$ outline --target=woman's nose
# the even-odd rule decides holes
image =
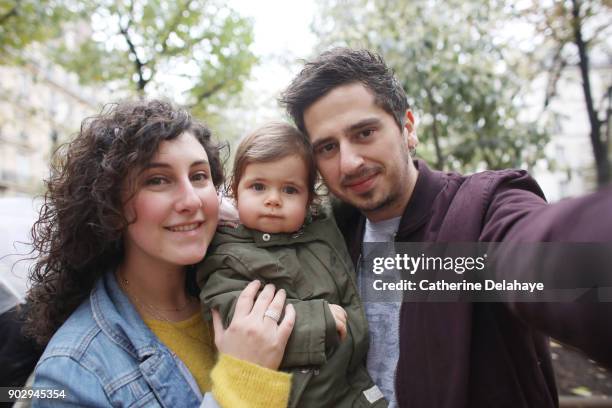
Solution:
[[[188,185],[183,186],[179,189],[178,196],[176,203],[176,209],[178,212],[187,211],[194,211],[202,207],[202,202],[191,183],[188,183]]]

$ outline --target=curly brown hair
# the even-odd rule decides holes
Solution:
[[[130,179],[136,171],[151,161],[161,142],[174,139],[185,132],[191,133],[201,144],[207,153],[214,185],[217,189],[223,182],[223,168],[220,156],[222,146],[211,141],[211,132],[202,124],[193,119],[188,112],[164,101],[153,100],[107,104],[99,115],[86,119],[82,122],[80,131],[74,140],[57,150],[51,168],[51,176],[46,182],[47,190],[38,218],[31,230],[33,246],[38,255],[30,274],[32,286],[26,299],[30,305],[24,332],[44,346],[58,328],[88,295],[97,279],[110,267],[117,265],[123,257],[122,235],[128,224],[122,210],[126,197],[123,187],[132,185]],[[128,197],[135,193],[132,186],[128,192]]]

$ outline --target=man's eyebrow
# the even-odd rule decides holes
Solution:
[[[351,133],[369,126],[379,126],[383,122],[379,118],[375,117],[366,118],[359,121],[344,128],[343,131],[345,133]],[[315,141],[312,144],[314,151],[319,146],[333,141],[336,139],[332,136],[328,136]]]
[[[381,120],[379,118],[373,117],[371,118],[366,118],[361,120],[356,123],[350,125],[345,128],[344,131],[346,133],[352,132],[369,126],[377,126],[381,124]]]

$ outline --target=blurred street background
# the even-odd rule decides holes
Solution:
[[[24,298],[26,262],[15,264],[15,254],[27,253],[27,246],[14,243],[27,240],[38,202],[32,198],[42,196],[53,152],[76,134],[83,119],[99,112],[106,103],[128,98],[164,97],[185,106],[210,126],[217,138],[234,143],[249,130],[271,119],[287,119],[276,102],[280,92],[308,59],[333,46],[365,47],[380,53],[393,68],[406,91],[416,116],[420,144],[416,153],[437,169],[472,172],[484,169],[525,168],[537,178],[550,202],[600,189],[611,181],[610,119],[612,112],[612,0],[537,1],[399,0],[229,0],[0,0],[0,297]],[[612,378],[607,371],[554,343],[553,352],[561,394],[580,396],[612,395]]]

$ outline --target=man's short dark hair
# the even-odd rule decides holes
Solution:
[[[396,123],[402,129],[405,123],[405,113],[409,106],[405,92],[396,78],[392,69],[388,67],[381,56],[368,50],[358,50],[346,48],[335,48],[323,53],[313,61],[307,62],[302,70],[281,95],[280,102],[284,106],[296,125],[303,132],[307,134],[304,123],[304,111],[324,95],[336,87],[353,83],[361,83],[375,95],[375,104],[393,116]]]

